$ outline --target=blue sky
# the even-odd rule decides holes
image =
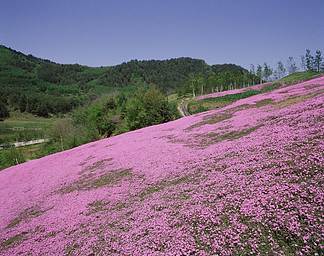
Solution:
[[[25,53],[60,63],[69,64],[77,63],[90,66],[111,66],[132,60],[167,59],[181,57],[191,57],[205,60],[209,64],[235,63],[249,69],[251,64],[261,64],[265,61],[273,67],[280,60],[285,63],[290,55],[300,62],[300,56],[305,54],[305,50],[309,47],[314,55],[316,49],[324,51],[324,0],[157,0],[11,0],[2,0],[0,11],[0,44]]]

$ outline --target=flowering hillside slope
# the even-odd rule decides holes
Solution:
[[[324,255],[324,175],[323,171],[324,133],[324,76],[306,82],[293,85],[240,100],[226,107],[179,119],[175,121],[142,129],[92,143],[3,170],[0,174],[0,255],[7,255],[234,255]]]
[[[233,89],[233,90],[217,92],[200,96],[199,95],[196,99],[195,97],[195,101],[204,99],[209,98],[221,97],[222,96],[235,94],[244,92],[252,90],[260,90],[265,86],[271,84],[271,82],[266,82],[268,83],[259,84],[251,86],[238,89]]]

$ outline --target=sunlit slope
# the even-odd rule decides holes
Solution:
[[[306,255],[323,255],[324,227],[323,213],[324,209],[324,175],[323,171],[324,133],[324,76],[312,80],[276,89],[236,101],[224,107],[183,118],[169,123],[145,128],[89,144],[0,171],[0,255],[28,254],[37,255],[47,254],[54,255],[68,254],[75,255],[252,255],[262,254],[296,255],[299,251]]]

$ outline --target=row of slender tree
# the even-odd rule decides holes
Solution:
[[[311,55],[311,51],[307,48],[306,54],[301,56],[301,68],[299,69],[293,57],[289,57],[285,66],[282,61],[278,61],[274,69],[269,66],[265,61],[263,65],[258,64],[256,68],[253,64],[251,64],[250,73],[259,77],[260,79],[259,83],[266,82],[280,79],[287,75],[293,74],[298,71],[311,71],[320,72],[324,71],[324,64],[323,59],[322,52],[316,49],[316,55],[314,56]]]
[[[244,71],[238,71],[232,72],[228,71],[219,73],[212,73],[208,75],[204,75],[203,73],[196,74],[192,73],[184,80],[179,88],[177,88],[177,92],[180,97],[185,95],[190,94],[194,97],[208,93],[218,92],[246,87],[255,84],[259,77],[255,74],[248,71],[242,70]]]
[[[311,55],[311,51],[308,49],[307,48],[305,56],[301,56],[302,60],[302,66],[304,70],[313,71],[319,72],[324,71],[324,64],[323,59],[322,52],[318,50],[316,50],[316,55],[314,56]]]
[[[262,65],[258,64],[256,68],[252,63],[249,71],[245,70],[239,70],[222,72],[196,73],[190,73],[188,77],[182,83],[180,87],[176,89],[177,92],[180,97],[190,94],[194,97],[208,93],[237,89],[260,83],[278,80],[286,76],[299,71],[312,71],[319,72],[324,71],[324,64],[321,51],[317,50],[315,56],[312,56],[310,51],[308,48],[305,55],[301,57],[301,68],[299,69],[293,57],[289,57],[285,66],[282,61],[278,61],[275,68],[273,68],[266,62]]]

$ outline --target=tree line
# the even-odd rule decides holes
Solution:
[[[259,83],[271,81],[280,79],[287,75],[293,74],[298,71],[305,71],[324,72],[324,65],[322,53],[320,50],[316,50],[316,55],[314,56],[311,55],[311,51],[308,49],[306,49],[306,54],[301,56],[301,66],[299,70],[296,63],[293,57],[289,57],[285,66],[282,61],[278,61],[274,69],[269,66],[265,61],[263,65],[258,64],[256,70],[253,64],[251,64],[250,73],[254,74],[259,77],[260,80]]]
[[[266,62],[262,65],[258,64],[256,68],[252,63],[249,71],[242,69],[232,69],[221,72],[215,72],[211,71],[207,72],[192,73],[188,74],[186,79],[184,79],[176,91],[180,97],[191,94],[194,97],[205,94],[210,93],[241,88],[256,84],[280,79],[287,75],[293,74],[299,70],[293,57],[289,57],[285,66],[282,61],[278,61],[274,69]],[[324,71],[324,65],[321,51],[317,50],[314,58],[308,48],[305,55],[300,57],[302,61],[301,66],[301,71],[312,71],[319,72]]]
[[[233,72],[227,70],[226,72],[214,73],[214,72],[207,74],[200,73],[196,74],[192,73],[185,79],[177,90],[178,96],[181,97],[190,94],[194,97],[205,94],[210,93],[223,91],[241,88],[249,86],[254,85],[258,77],[254,74],[245,70],[241,71],[237,70]]]

